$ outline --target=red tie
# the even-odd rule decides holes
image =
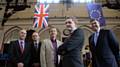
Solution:
[[[24,50],[23,45],[23,41],[21,41],[20,43],[20,47],[22,54]]]

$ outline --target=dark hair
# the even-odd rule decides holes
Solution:
[[[78,22],[78,21],[76,17],[72,16],[67,18],[68,19],[72,19],[75,23],[76,25]]]
[[[54,28],[57,30],[57,28],[52,26],[49,28],[49,32],[50,34],[50,30]]]
[[[96,19],[90,19],[90,22],[96,21]]]

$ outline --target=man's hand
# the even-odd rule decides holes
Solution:
[[[40,67],[40,64],[38,63],[34,63],[33,66],[36,67]]]
[[[24,67],[24,64],[23,63],[19,63],[18,62],[17,67]]]

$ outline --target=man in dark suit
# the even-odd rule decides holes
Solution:
[[[26,34],[26,30],[20,30],[19,35],[19,39],[15,41],[11,41],[10,44],[11,45],[10,50],[11,64],[13,65],[10,67],[29,67],[30,57],[31,54],[30,53],[31,48],[30,50],[31,47],[30,45],[26,40],[25,42]]]
[[[39,40],[40,38],[38,33],[36,32],[35,31],[32,35],[32,37],[33,41],[31,45],[32,46],[31,49],[32,47],[31,51],[32,50],[31,52],[32,56],[31,54],[32,67],[41,67],[40,64],[40,54],[41,42]]]
[[[89,38],[89,42],[90,48],[92,55],[92,67],[118,67],[118,62],[119,58],[118,60],[119,56],[119,45],[112,31],[108,30],[106,30],[100,29],[100,23],[96,20],[92,19],[90,22],[92,26],[93,31],[94,31],[96,32],[92,34]]]
[[[66,26],[69,31],[70,29],[70,33],[71,33],[67,40],[58,48],[58,52],[62,57],[62,67],[84,67],[83,62],[81,58],[81,51],[83,46],[84,40],[84,34],[82,29],[77,28],[77,21],[75,17],[71,17],[65,21]]]

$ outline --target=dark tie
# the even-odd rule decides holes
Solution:
[[[20,47],[22,54],[24,50],[23,44],[23,41],[21,41],[20,43]]]
[[[38,44],[36,43],[34,44],[36,51],[38,48]]]

